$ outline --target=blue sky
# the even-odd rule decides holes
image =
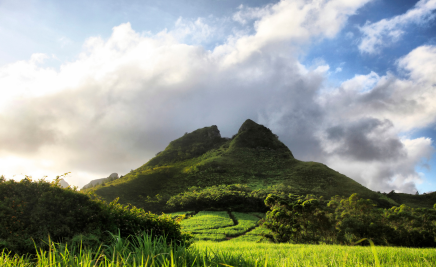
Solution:
[[[436,191],[435,151],[436,125],[436,25],[436,0],[407,1],[381,0],[326,0],[236,1],[232,0],[94,1],[48,1],[28,0],[18,1],[0,1],[0,152],[0,165],[4,175],[18,179],[26,174],[37,178],[71,172],[67,179],[70,184],[82,186],[90,180],[107,176],[115,171],[121,175],[143,164],[175,138],[204,126],[217,125],[223,136],[232,136],[245,119],[250,118],[271,128],[300,160],[322,162],[373,190],[406,192],[410,193]]]

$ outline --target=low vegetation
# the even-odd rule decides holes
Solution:
[[[55,242],[60,242],[72,245],[80,243],[85,246],[95,247],[108,240],[110,233],[119,233],[122,237],[135,236],[144,231],[151,233],[156,237],[164,236],[173,243],[189,241],[190,235],[182,233],[180,225],[168,216],[159,216],[134,207],[120,205],[116,201],[106,203],[93,196],[84,194],[76,191],[72,188],[63,189],[59,183],[59,179],[51,183],[41,180],[33,182],[29,176],[18,182],[0,177],[0,251],[5,249],[13,253],[22,254],[35,252],[35,246],[45,248],[49,238]]]

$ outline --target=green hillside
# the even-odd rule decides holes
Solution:
[[[237,134],[230,138],[222,138],[217,126],[206,127],[186,134],[170,143],[165,150],[159,153],[144,165],[116,180],[94,188],[96,193],[109,201],[119,197],[119,202],[124,204],[128,203],[154,212],[169,211],[176,209],[167,205],[167,201],[171,198],[178,195],[181,200],[184,192],[198,192],[214,186],[227,185],[242,185],[244,191],[232,190],[238,194],[249,194],[245,191],[255,190],[265,193],[278,187],[285,188],[286,193],[323,195],[326,199],[336,195],[349,196],[353,193],[358,193],[361,197],[373,199],[381,208],[401,204],[400,200],[393,200],[386,195],[374,192],[361,185],[355,181],[331,169],[324,164],[313,162],[305,162],[295,159],[292,153],[278,138],[271,130],[248,119],[242,125]],[[258,206],[249,206],[249,196],[246,202],[233,206],[221,206],[224,209],[242,210]],[[422,206],[431,207],[434,203],[430,200],[420,201]],[[221,205],[205,208],[219,209]]]

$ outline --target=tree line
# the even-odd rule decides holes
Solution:
[[[317,244],[321,243],[330,244],[351,244],[364,238],[371,239],[377,245],[416,247],[436,247],[436,203],[433,209],[421,208],[412,208],[405,205],[397,206],[387,209],[377,208],[372,200],[359,198],[358,194],[352,194],[349,198],[338,196],[333,197],[328,201],[310,194],[305,196],[289,194],[269,194],[264,201],[269,210],[263,222],[264,227],[270,229],[272,233],[265,236],[276,242],[285,242]]]

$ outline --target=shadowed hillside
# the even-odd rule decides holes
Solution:
[[[355,181],[331,169],[324,164],[313,162],[305,162],[295,159],[291,151],[278,138],[271,130],[248,119],[243,123],[238,132],[233,138],[222,138],[217,126],[206,127],[186,134],[170,143],[165,149],[145,164],[121,178],[95,187],[95,193],[110,201],[120,196],[120,203],[128,203],[155,212],[167,211],[170,209],[166,203],[171,197],[184,192],[196,191],[213,186],[238,184],[247,186],[251,190],[257,190],[270,188],[276,184],[288,188],[289,193],[302,194],[312,194],[323,196],[326,200],[335,195],[348,196],[356,192],[363,198],[373,199],[380,207],[387,207],[400,204],[385,195],[374,192],[361,185]],[[433,207],[430,200],[428,204],[423,202],[423,206]],[[232,207],[237,210],[242,208],[239,206]]]

